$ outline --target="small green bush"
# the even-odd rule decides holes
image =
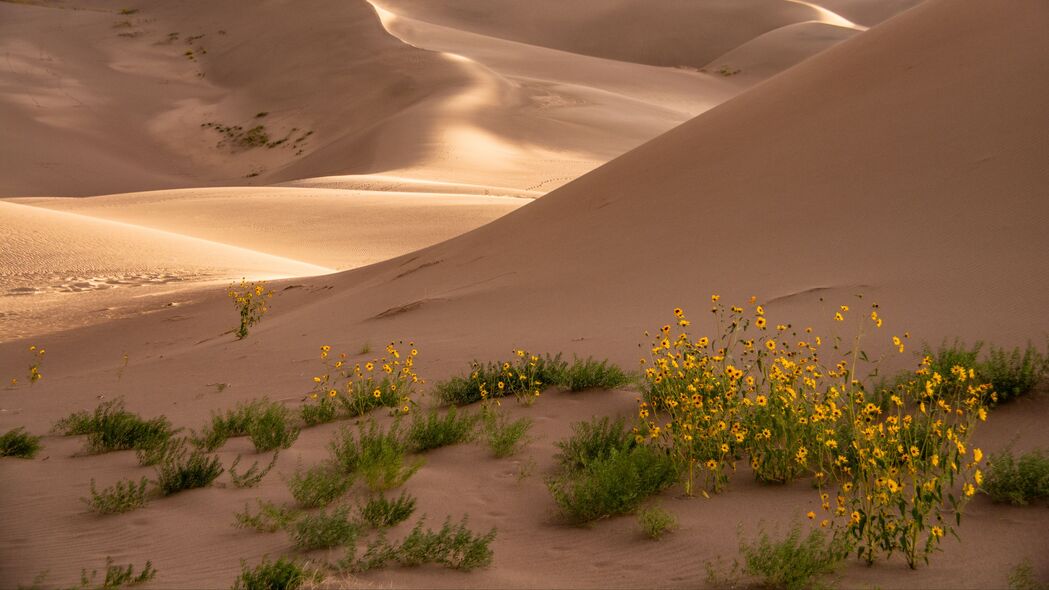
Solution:
[[[1023,351],[1018,348],[1008,351],[1004,348],[990,347],[987,360],[980,365],[979,371],[981,378],[991,383],[999,404],[1027,394],[1043,379],[1049,369],[1048,359],[1029,343]]]
[[[157,468],[157,488],[164,497],[185,490],[209,486],[224,470],[219,459],[197,448],[187,452],[185,443],[187,439],[180,439],[172,444],[163,460]]]
[[[783,540],[774,540],[763,530],[752,544],[741,539],[740,552],[744,561],[744,572],[759,579],[764,587],[797,590],[818,587],[817,578],[822,575],[832,573],[848,552],[842,541],[827,535],[820,529],[812,529],[806,537],[802,535],[801,527],[795,523]]]
[[[89,576],[86,569],[82,569],[80,584],[75,588],[84,590],[89,589],[114,590],[144,583],[153,579],[157,572],[150,561],[147,561],[141,572],[135,575],[133,563],[125,566],[114,565],[112,557],[107,557],[105,575],[101,584],[96,584],[98,570],[93,570]]]
[[[0,457],[16,457],[30,459],[34,457],[39,451],[41,447],[40,443],[41,437],[30,435],[22,426],[8,431],[0,436]]]
[[[468,528],[468,520],[465,516],[459,523],[455,524],[447,518],[439,532],[424,528],[425,517],[419,520],[405,539],[398,545],[392,545],[382,536],[368,545],[367,552],[359,559],[355,559],[352,552],[341,567],[359,572],[382,568],[391,563],[410,567],[428,564],[439,564],[457,570],[468,571],[490,565],[493,553],[489,546],[497,534],[494,528],[484,535],[476,534]]]
[[[234,513],[235,521],[233,525],[237,528],[247,528],[262,532],[274,532],[286,528],[300,516],[301,512],[293,508],[285,506],[279,506],[274,503],[257,499],[258,512],[253,514],[246,503],[243,512]]]
[[[310,427],[331,422],[338,418],[339,403],[334,398],[327,396],[320,396],[315,403],[308,402],[300,406],[300,416],[304,423]]]
[[[345,506],[333,509],[330,513],[323,511],[317,513],[305,515],[289,526],[289,534],[295,547],[304,551],[319,549],[325,549],[341,545],[354,544],[360,532],[360,526],[349,519],[350,509]]]
[[[318,572],[309,573],[301,563],[282,557],[272,562],[264,557],[261,563],[252,568],[248,567],[247,563],[242,561],[242,572],[232,586],[232,590],[296,590],[300,588],[307,582],[320,582],[320,577]]]
[[[1037,500],[1049,500],[1049,459],[1042,450],[1037,450],[1023,454],[1017,461],[1010,448],[1001,453],[991,456],[988,460],[988,470],[980,490],[989,495],[994,502],[1018,505],[1026,505]]]
[[[394,423],[389,430],[385,431],[377,425],[375,421],[370,419],[359,424],[356,438],[349,428],[342,428],[329,447],[332,455],[332,462],[346,473],[360,473],[371,491],[379,491],[399,487],[421,467],[422,460],[408,461],[406,445],[401,436],[398,422]]]
[[[223,446],[229,438],[248,435],[251,425],[269,410],[279,412],[280,404],[264,399],[257,399],[244,403],[240,403],[233,409],[220,413],[213,412],[211,416],[211,423],[205,426],[200,434],[194,433],[190,441],[196,446],[208,452],[212,452]]]
[[[614,389],[627,383],[631,380],[622,369],[606,360],[598,361],[591,358],[583,360],[577,359],[560,374],[558,379],[552,383],[563,386],[574,392],[582,391],[588,389]]]
[[[1049,590],[1049,583],[1039,581],[1036,576],[1034,569],[1031,563],[1030,559],[1026,558],[1015,566],[1008,576],[1008,586],[1009,590]]]
[[[602,517],[632,512],[648,497],[672,485],[677,479],[677,472],[671,458],[665,453],[649,446],[639,445],[627,451],[613,451],[606,457],[592,461],[583,469],[567,472],[548,481],[548,487],[566,520],[577,523],[585,523]]]
[[[524,400],[534,400],[535,392],[545,385],[557,384],[564,381],[568,365],[560,357],[530,355],[524,351],[518,351],[514,361],[489,362],[483,364],[475,361],[471,365],[471,373],[467,376],[454,377],[446,381],[437,383],[434,388],[434,395],[442,405],[465,405],[477,402],[483,399],[512,395]]]
[[[90,483],[91,499],[81,497],[81,501],[88,505],[90,509],[99,514],[105,515],[128,512],[144,506],[148,502],[147,493],[148,479],[143,477],[139,482],[129,479],[122,480],[111,486],[98,491],[93,478]]]
[[[361,519],[376,529],[391,527],[409,518],[415,509],[416,499],[403,491],[397,499],[389,500],[382,496],[376,496],[359,508]]]
[[[641,530],[645,535],[652,539],[658,539],[675,528],[677,524],[675,517],[670,512],[658,507],[639,509],[637,516],[638,523]]]
[[[625,418],[621,417],[612,422],[608,416],[572,424],[573,437],[556,443],[559,451],[555,458],[563,469],[570,470],[584,469],[593,461],[606,458],[614,452],[628,451],[635,446],[634,436],[627,428]]]
[[[327,506],[347,492],[353,483],[352,475],[341,471],[334,467],[326,464],[314,466],[304,471],[297,469],[295,473],[288,481],[288,487],[296,501],[304,508],[315,508]]]
[[[126,410],[122,398],[105,402],[98,406],[92,414],[78,412],[58,421],[52,430],[68,436],[88,434],[87,451],[94,454],[133,449],[147,451],[162,447],[174,433],[168,420],[163,416],[147,420]]]
[[[279,455],[279,451],[275,451],[270,463],[264,468],[260,468],[257,461],[253,462],[252,466],[242,474],[238,473],[236,469],[241,459],[239,454],[228,469],[232,482],[236,488],[248,488],[257,486],[273,468],[276,464]]]
[[[278,449],[288,449],[295,441],[299,437],[300,429],[292,423],[292,412],[280,404],[275,403],[266,407],[252,419],[248,426],[247,433],[255,447],[257,452],[266,452]]]
[[[477,416],[464,413],[460,414],[453,405],[443,416],[433,409],[425,415],[415,413],[405,436],[408,448],[413,452],[421,452],[445,446],[467,442],[473,438],[477,421]]]
[[[533,423],[531,419],[526,417],[515,420],[511,420],[505,415],[492,410],[487,410],[483,413],[482,420],[483,438],[495,457],[504,458],[515,454],[529,440],[526,436]]]

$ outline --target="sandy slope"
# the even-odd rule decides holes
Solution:
[[[474,232],[419,252],[348,273],[295,282],[274,298],[272,314],[242,343],[221,335],[233,318],[221,291],[205,294],[198,303],[49,337],[45,379],[35,387],[3,391],[0,430],[23,424],[40,433],[57,417],[121,394],[137,412],[168,415],[178,426],[197,427],[212,410],[264,395],[293,404],[309,389],[321,343],[349,353],[393,339],[414,339],[422,352],[419,371],[433,380],[460,371],[471,358],[497,358],[514,346],[636,361],[641,331],[663,324],[674,304],[694,309],[697,331],[711,329],[702,316],[711,290],[734,302],[754,294],[767,303],[772,322],[817,323],[831,315],[815,299],[854,304],[857,291],[881,303],[887,324],[878,341],[909,328],[915,341],[956,335],[1010,344],[1044,336],[1049,327],[1039,312],[1049,304],[1045,266],[1048,171],[1044,165],[1049,42],[1040,30],[1049,10],[1041,0],[998,3],[975,0],[934,0],[822,54],[556,191]],[[609,519],[584,530],[560,526],[549,518],[553,505],[541,482],[552,462],[553,442],[568,432],[570,421],[595,414],[630,412],[635,391],[571,395],[550,392],[533,408],[510,408],[536,418],[536,439],[518,462],[489,460],[477,446],[436,452],[408,487],[432,519],[469,512],[475,527],[499,526],[494,567],[467,575],[427,568],[374,573],[360,583],[383,586],[701,586],[706,559],[736,553],[736,524],[786,523],[815,503],[805,482],[785,489],[757,486],[741,472],[731,492],[708,501],[662,499],[683,521],[682,531],[660,544],[641,543],[629,519]],[[0,504],[14,508],[0,513],[0,578],[26,582],[45,568],[61,583],[110,554],[122,562],[152,559],[161,572],[156,587],[228,586],[240,561],[288,550],[286,537],[243,533],[228,526],[231,513],[256,496],[288,500],[284,482],[271,476],[257,492],[220,488],[184,493],[128,515],[98,520],[76,505],[93,476],[103,485],[140,472],[130,454],[74,458],[80,441],[47,438],[44,462],[0,461]],[[1027,556],[1044,577],[1049,516],[1044,510],[999,508],[980,498],[961,528],[963,543],[948,542],[930,567],[911,573],[900,563],[846,567],[840,585],[850,587],[998,587],[1010,568]],[[1044,395],[993,413],[979,443],[992,452],[1019,436],[1023,447],[1049,445],[1044,426],[1049,411]],[[310,429],[280,460],[279,471],[290,475],[298,461],[319,462],[332,428]],[[0,376],[24,372],[25,342],[0,344]],[[249,445],[235,440],[221,453],[226,462]],[[535,475],[516,480],[531,459]],[[118,372],[124,351],[132,358],[125,372]]]

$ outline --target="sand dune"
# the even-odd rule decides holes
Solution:
[[[421,352],[418,371],[433,380],[463,371],[470,359],[498,359],[514,347],[604,357],[635,367],[643,331],[664,324],[677,304],[693,312],[697,332],[711,329],[703,317],[712,291],[732,303],[754,295],[767,304],[770,320],[826,326],[834,305],[880,303],[886,326],[868,348],[908,329],[911,343],[957,336],[1008,345],[1045,337],[1049,325],[1039,314],[1049,303],[1045,264],[1049,138],[1043,98],[1049,90],[1049,42],[1042,31],[1049,9],[1043,1],[930,0],[780,74],[563,187],[461,237],[353,271],[279,284],[272,311],[244,342],[223,334],[235,315],[220,288],[195,294],[193,303],[32,340],[49,348],[44,381],[3,392],[0,430],[23,425],[42,433],[60,416],[120,395],[144,415],[166,414],[177,426],[199,427],[212,411],[265,395],[295,405],[311,387],[321,343],[350,353],[394,339],[414,340]],[[736,477],[731,492],[706,499],[660,498],[682,521],[682,530],[659,543],[641,543],[631,518],[606,519],[587,529],[561,526],[550,517],[555,507],[542,481],[553,465],[554,442],[566,434],[573,419],[632,412],[636,390],[572,394],[549,392],[531,409],[506,403],[509,412],[536,420],[535,439],[520,458],[498,462],[473,445],[436,451],[407,487],[432,519],[469,513],[474,527],[499,526],[493,567],[468,574],[430,568],[389,570],[363,576],[359,585],[426,587],[576,586],[581,587],[700,587],[706,560],[737,554],[736,525],[785,524],[819,502],[808,482],[778,488]],[[286,483],[272,475],[256,490],[214,487],[156,501],[142,511],[106,519],[84,513],[77,502],[93,476],[106,486],[121,477],[148,475],[128,453],[74,458],[81,441],[48,437],[44,461],[3,461],[0,522],[0,579],[27,583],[44,569],[60,584],[109,555],[122,563],[152,560],[161,573],[154,585],[173,588],[227,586],[247,561],[289,550],[286,536],[248,533],[230,528],[231,515],[254,497],[288,502]],[[846,587],[997,587],[1025,556],[1044,575],[1049,513],[997,507],[982,497],[972,502],[960,531],[963,543],[947,542],[929,565],[911,573],[898,560],[872,568],[850,561],[836,583]],[[1046,446],[1049,410],[1044,393],[996,410],[977,436],[990,452],[1019,436],[1025,445]],[[169,202],[110,197],[119,213],[157,220],[209,210],[199,193],[171,193]],[[53,219],[76,219],[77,233],[100,220],[0,202],[2,210],[18,210],[21,240],[53,245],[63,234],[32,236]],[[322,459],[334,426],[309,429],[277,462],[281,476]],[[0,343],[0,377],[25,374],[25,341]],[[514,89],[478,62],[466,63],[476,83]],[[507,160],[510,182],[459,179],[458,184],[513,187],[526,176]],[[252,450],[242,438],[220,452],[225,463]],[[323,201],[332,193],[304,187],[289,193]],[[215,192],[221,210],[242,194]],[[910,354],[894,357],[897,367],[914,363]]]

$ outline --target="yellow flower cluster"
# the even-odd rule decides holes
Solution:
[[[512,395],[520,402],[526,405],[531,405],[540,397],[543,384],[540,379],[542,358],[520,348],[513,351],[514,361],[483,365],[474,361],[470,377],[481,397],[482,403],[487,403],[491,399]]]
[[[333,409],[337,403],[348,416],[358,416],[378,407],[394,408],[396,413],[407,414],[416,405],[413,398],[416,386],[424,382],[415,371],[415,360],[419,352],[410,341],[407,351],[403,353],[396,343],[390,342],[386,348],[386,356],[349,364],[346,353],[339,354],[334,361],[331,357],[331,346],[325,345],[320,347],[320,357],[326,368],[325,374],[313,377],[314,387],[308,398],[325,409]]]
[[[266,288],[265,282],[256,282],[252,283],[242,280],[239,285],[232,285],[228,288],[227,295],[233,302],[240,315],[240,325],[234,331],[239,340],[245,338],[248,334],[248,329],[259,322],[268,309],[266,301],[273,296],[273,291]]]

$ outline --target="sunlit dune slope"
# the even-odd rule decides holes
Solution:
[[[933,341],[954,335],[1008,342],[1041,336],[1049,325],[1030,314],[1049,303],[1043,255],[1049,245],[1043,228],[1049,211],[1043,188],[1049,184],[1047,118],[1042,99],[1049,85],[1048,41],[1039,32],[1049,7],[1033,0],[1005,5],[972,1],[942,1],[925,4],[711,111],[532,204],[476,232],[412,256],[417,272],[401,277],[406,260],[395,260],[364,275],[348,274],[332,305],[352,300],[364,318],[400,304],[415,309],[391,319],[398,331],[421,325],[485,325],[523,340],[563,341],[603,334],[631,340],[677,305],[696,308],[712,290],[742,300],[751,293],[798,318],[812,317],[817,296],[855,305],[854,293],[883,304],[891,333],[911,331]],[[313,327],[326,319],[313,308],[296,320]]]

